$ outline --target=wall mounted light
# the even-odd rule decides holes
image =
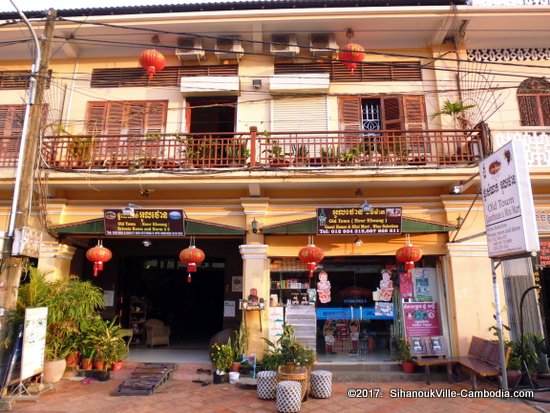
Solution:
[[[259,225],[258,221],[254,218],[253,219],[251,222],[251,227],[252,233],[256,234],[260,232]]]
[[[463,191],[463,185],[460,183],[456,184],[455,184],[451,187],[450,194],[453,195],[458,195],[462,193]]]
[[[151,246],[152,244],[153,243],[149,240],[143,240],[142,243],[143,246],[147,248]]]

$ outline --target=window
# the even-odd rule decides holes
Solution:
[[[25,110],[25,105],[0,105],[0,167],[10,167],[15,165],[19,148],[19,141],[22,131],[22,127]]]
[[[530,78],[523,81],[518,88],[517,94],[520,117],[521,126],[550,126],[550,82],[543,78]]]

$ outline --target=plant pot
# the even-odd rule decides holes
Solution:
[[[78,351],[74,351],[74,352],[69,353],[66,358],[67,368],[73,368],[73,369],[78,367],[80,359],[80,355]]]
[[[93,377],[99,381],[108,381],[110,378],[110,372],[107,370],[96,370],[98,371],[94,371]]]
[[[95,361],[94,359],[94,369],[97,370],[105,370],[105,364],[104,360],[100,359],[96,359]]]
[[[403,361],[402,364],[402,371],[408,374],[414,373],[415,369],[415,364],[411,361]]]
[[[229,379],[229,383],[232,384],[236,384],[239,380],[240,374],[241,373],[232,371],[228,373]]]
[[[213,384],[220,384],[227,383],[229,380],[229,375],[227,374],[219,374],[215,371],[214,370],[213,377]]]
[[[240,370],[241,363],[239,362],[233,362],[230,369],[230,372],[239,372]]]
[[[59,382],[63,376],[67,364],[65,359],[59,359],[61,360],[46,361],[44,365],[44,370],[43,379],[45,383],[50,384]]]
[[[81,361],[81,366],[82,370],[92,370],[93,364],[93,362],[91,358],[82,358]]]
[[[111,371],[117,371],[121,370],[123,366],[123,362],[121,361],[117,361],[113,363],[112,362]]]
[[[506,370],[508,384],[509,388],[513,388],[517,386],[519,383],[521,379],[522,375],[520,370]]]

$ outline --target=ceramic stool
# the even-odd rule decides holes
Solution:
[[[275,399],[276,395],[277,379],[277,373],[274,371],[262,371],[257,374],[257,392],[258,398],[265,400],[271,400]]]
[[[323,399],[330,398],[332,393],[332,374],[330,371],[320,370],[315,370],[311,372],[311,396],[315,398]]]
[[[276,401],[277,411],[281,413],[295,413],[299,412],[301,408],[302,390],[300,382],[290,381],[282,381],[277,384],[276,391]]]

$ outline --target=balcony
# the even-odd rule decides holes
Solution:
[[[154,170],[231,169],[260,170],[302,168],[384,168],[388,167],[413,168],[436,168],[472,166],[481,158],[483,135],[480,130],[426,130],[420,131],[388,130],[372,131],[298,132],[258,133],[252,131],[243,133],[117,135],[93,136],[89,135],[49,136],[43,138],[42,157],[49,168],[62,171],[85,170]]]
[[[527,159],[529,167],[550,167],[550,129],[546,128],[524,128],[521,130],[493,130],[492,133],[493,145],[495,149],[499,148],[508,142],[513,139],[522,142],[526,150]]]

